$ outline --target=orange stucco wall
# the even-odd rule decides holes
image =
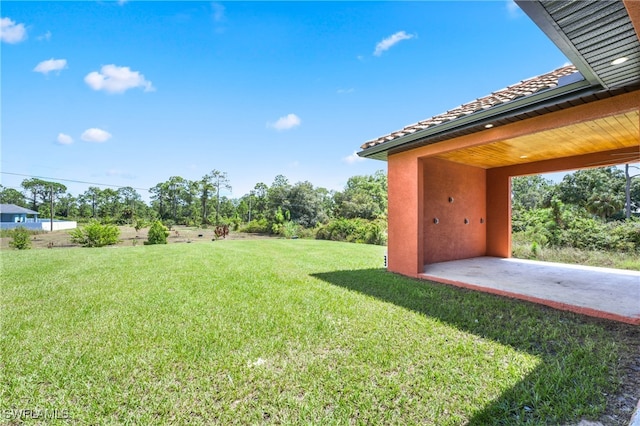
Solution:
[[[415,275],[422,272],[423,242],[415,236],[422,235],[422,222],[419,212],[422,207],[422,178],[422,164],[412,152],[402,153],[388,157],[388,270],[407,275]]]
[[[631,148],[484,170],[435,158],[438,154],[467,147],[481,145],[500,140],[637,109],[640,102],[637,91],[499,127],[494,129],[394,154],[388,155],[388,270],[413,277],[423,272],[425,263],[430,263],[485,255],[500,257],[511,257],[511,221],[510,178],[516,176],[577,169],[602,165],[616,165],[617,154],[635,149]],[[436,227],[432,220],[436,217],[440,220]],[[449,195],[455,199],[453,203],[448,202]],[[484,224],[479,223],[483,215],[486,219]],[[470,224],[463,224],[466,217]]]
[[[422,159],[423,175],[423,211],[422,215],[423,227],[423,264],[475,257],[484,255],[486,250],[486,170],[435,158]]]

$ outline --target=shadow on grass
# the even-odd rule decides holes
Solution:
[[[462,330],[503,344],[539,357],[542,361],[536,369],[490,404],[472,415],[468,425],[557,424],[577,422],[582,418],[598,418],[604,413],[608,394],[615,392],[620,382],[619,355],[630,350],[625,344],[625,336],[637,336],[637,329],[633,326],[585,317],[530,303],[426,281],[399,276],[382,269],[350,270],[313,274],[317,278],[335,285],[389,302],[443,322]]]

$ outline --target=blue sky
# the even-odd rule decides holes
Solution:
[[[233,188],[231,197],[242,197],[259,181],[270,185],[279,173],[292,182],[309,181],[316,186],[341,191],[349,177],[387,169],[384,161],[356,159],[360,144],[523,80],[552,70],[568,62],[564,56],[512,1],[495,1],[353,2],[201,2],[96,1],[2,2],[1,85],[2,186],[19,188],[23,178],[10,173],[146,188],[178,175],[194,181],[214,169],[227,172]],[[85,191],[89,185],[63,182],[74,196]]]

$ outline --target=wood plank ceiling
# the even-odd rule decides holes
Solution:
[[[597,152],[605,152],[625,148],[631,148],[629,161],[640,161],[639,135],[640,131],[640,112],[636,110],[622,114],[549,130],[479,146],[443,153],[436,157],[443,159],[487,169],[559,158],[575,156]],[[617,157],[617,163],[622,163],[621,159]]]

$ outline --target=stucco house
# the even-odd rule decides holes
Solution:
[[[0,229],[12,229],[22,227],[30,230],[47,231],[70,229],[75,229],[78,223],[74,221],[67,221],[46,219],[38,218],[38,212],[12,204],[0,204]]]
[[[22,207],[12,204],[0,204],[0,222],[5,223],[27,223],[27,221],[37,221],[38,216],[38,212]],[[30,215],[33,218],[29,218]]]
[[[633,0],[587,1],[515,0],[518,4],[570,60],[572,64],[515,84],[453,109],[365,143],[358,155],[388,162],[388,270],[410,276],[419,276],[427,264],[482,256],[511,257],[511,177],[640,161],[640,2]]]

